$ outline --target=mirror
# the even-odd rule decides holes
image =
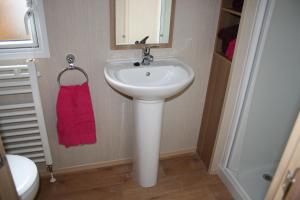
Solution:
[[[157,48],[171,48],[172,46],[173,27],[174,21],[175,4],[175,0],[111,0],[111,44],[111,49],[128,49],[141,48],[141,45],[135,43],[140,41],[147,36],[149,36],[146,42],[150,45]]]

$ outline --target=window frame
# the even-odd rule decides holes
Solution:
[[[32,41],[12,41],[2,42],[1,46],[7,46],[7,48],[0,48],[0,60],[15,59],[41,58],[49,58],[50,56],[46,26],[44,10],[44,5],[43,0],[32,0],[34,7],[34,13],[33,17],[34,24],[30,22],[31,29],[34,27],[35,31],[32,35]],[[22,47],[19,45],[22,44]]]

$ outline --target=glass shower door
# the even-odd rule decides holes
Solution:
[[[269,27],[266,34],[266,39],[260,50],[262,55],[257,58],[257,71],[253,71],[253,78],[249,86],[238,128],[231,151],[227,167],[243,189],[251,199],[258,200],[263,199],[268,188],[279,161],[296,118],[297,114],[300,109],[300,28],[299,24],[300,16],[300,1],[294,0],[281,1],[276,0]]]

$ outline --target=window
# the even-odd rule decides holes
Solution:
[[[43,5],[43,0],[0,0],[0,59],[21,58],[30,58],[49,57],[48,43],[47,39],[47,35],[44,16]]]

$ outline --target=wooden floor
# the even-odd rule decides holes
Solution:
[[[39,193],[36,200],[103,200],[107,199],[118,200],[144,200],[148,199],[177,200],[228,200],[233,199],[223,184],[218,177],[214,175],[210,175],[205,171],[204,166],[200,160],[193,156],[186,156],[177,158],[165,160],[160,162],[159,175],[158,183],[155,187],[149,188],[143,188],[138,186],[133,180],[131,175],[132,165],[126,165],[96,169],[82,172],[56,176],[57,182],[51,185],[47,179],[42,179]]]

